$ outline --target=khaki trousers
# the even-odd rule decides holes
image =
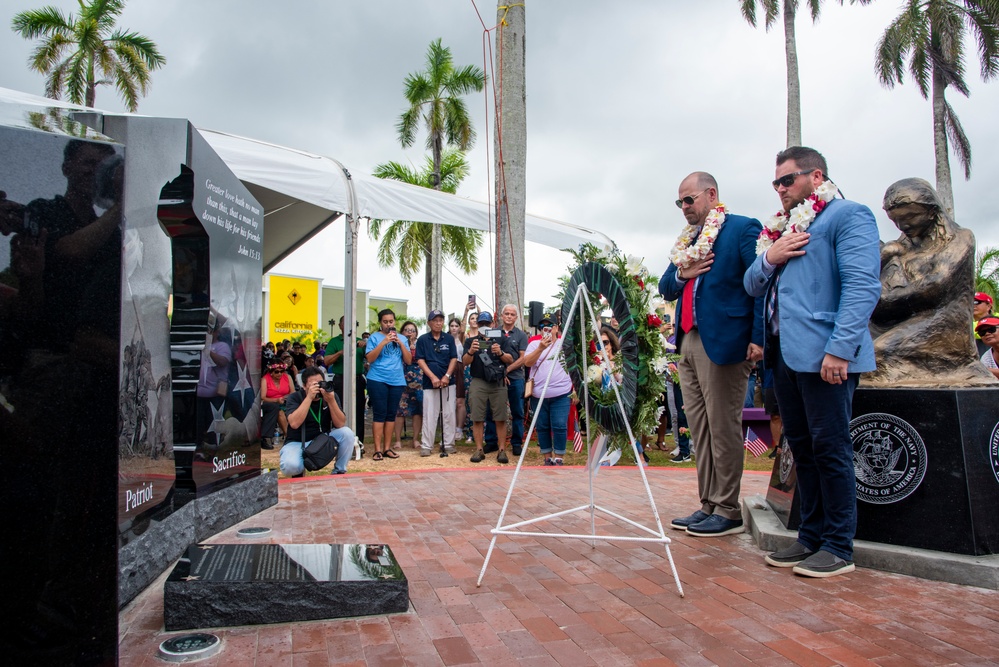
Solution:
[[[694,443],[699,493],[703,512],[734,520],[743,518],[739,501],[744,457],[744,439],[741,428],[743,404],[752,363],[747,361],[729,365],[716,365],[707,356],[697,329],[692,329],[683,339],[681,360],[678,365],[685,412]]]
[[[449,449],[454,447],[456,427],[455,423],[456,395],[456,388],[454,384],[449,384],[445,389],[423,388],[423,401],[422,405],[423,417],[421,449],[433,451],[438,423],[442,410],[444,414],[442,438],[444,446]]]

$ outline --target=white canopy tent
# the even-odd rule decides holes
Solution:
[[[491,229],[491,208],[486,203],[428,189],[351,172],[336,159],[222,132],[198,128],[200,133],[261,204],[264,210],[263,267],[265,273],[343,214],[347,218],[345,244],[344,313],[354,312],[357,266],[356,246],[360,219],[365,218],[405,220],[454,225],[484,231]],[[528,214],[525,223],[525,236],[527,240],[560,249],[577,247],[583,242],[609,250],[614,243],[604,234],[578,226]],[[16,107],[57,108],[106,115],[116,114],[0,87],[0,115],[10,116]],[[344,384],[343,402],[349,425],[353,428],[354,400],[352,382]],[[345,344],[344,359],[345,368],[353,368],[356,346]],[[354,336],[354,317],[345,319],[345,340],[352,341]]]
[[[330,212],[352,214],[356,218],[374,218],[447,224],[485,231],[490,229],[490,209],[486,203],[399,182],[379,179],[352,171],[335,159],[235,135],[198,128],[206,140],[265,207],[264,267],[269,269],[328,222]],[[611,240],[601,233],[528,213],[525,232],[527,240],[559,249],[574,247],[586,242],[608,249],[612,246]],[[356,209],[350,209],[351,189],[356,201]]]

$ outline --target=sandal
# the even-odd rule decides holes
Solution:
[[[669,451],[666,447],[664,442],[657,442],[650,448],[654,448],[660,451]]]
[[[383,453],[384,458],[397,459],[399,458],[399,454],[391,449],[389,449]]]
[[[375,461],[381,461],[383,458],[382,452],[376,451],[372,456],[372,460]]]

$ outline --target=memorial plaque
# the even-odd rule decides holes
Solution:
[[[787,530],[797,530],[800,525],[800,502],[796,493],[796,472],[793,456],[787,441],[783,435],[778,445],[766,498],[768,503]]]
[[[857,526],[856,539],[968,555],[999,554],[999,438],[999,388],[963,389],[887,389],[860,387],[854,395],[851,425],[857,492]],[[783,447],[779,450],[766,500],[789,529],[795,529],[800,521],[793,464]]]
[[[165,626],[168,631],[210,627],[286,622],[405,612],[409,606],[408,583],[390,548],[379,544],[226,544],[218,545],[200,544],[191,546],[166,581],[164,606]]]
[[[857,539],[970,555],[999,554],[999,479],[994,471],[994,434],[999,421],[999,388],[979,389],[881,389],[860,387],[855,394],[851,424],[858,495],[858,520]]]

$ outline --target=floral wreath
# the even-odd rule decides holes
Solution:
[[[570,274],[562,277],[563,321],[567,316],[578,281],[573,279],[585,265],[592,263],[604,268],[619,289],[609,286],[603,288],[606,294],[590,292],[591,303],[597,304],[602,296],[609,296],[612,291],[625,298],[616,305],[626,309],[628,322],[616,313],[621,328],[621,350],[615,357],[612,369],[604,368],[602,355],[597,366],[592,365],[596,342],[592,337],[592,322],[587,322],[585,332],[581,329],[578,314],[569,330],[564,332],[563,353],[568,371],[578,396],[582,397],[584,381],[590,398],[590,425],[609,434],[611,446],[621,447],[629,451],[627,431],[624,427],[613,388],[604,388],[603,373],[623,374],[623,383],[618,385],[618,390],[634,390],[634,400],[625,403],[633,434],[638,437],[657,428],[664,407],[660,400],[666,389],[667,350],[666,341],[659,331],[661,320],[657,311],[666,304],[658,293],[658,281],[643,264],[641,258],[623,255],[615,248],[607,253],[588,243],[580,246],[578,251],[569,250],[577,261],[570,268]],[[589,377],[582,377],[583,359],[580,354],[580,340],[583,335],[587,341],[587,361]]]
[[[756,246],[757,255],[764,254],[785,232],[804,232],[838,192],[838,188],[832,181],[826,180],[817,189],[803,201],[792,209],[789,214],[779,211],[763,224],[763,229],[758,238]]]
[[[703,259],[711,252],[713,245],[717,238],[720,228],[726,217],[727,210],[723,203],[719,202],[708,214],[701,229],[695,225],[687,225],[681,233],[670,252],[669,256],[672,263],[679,268],[685,268],[693,262]]]

